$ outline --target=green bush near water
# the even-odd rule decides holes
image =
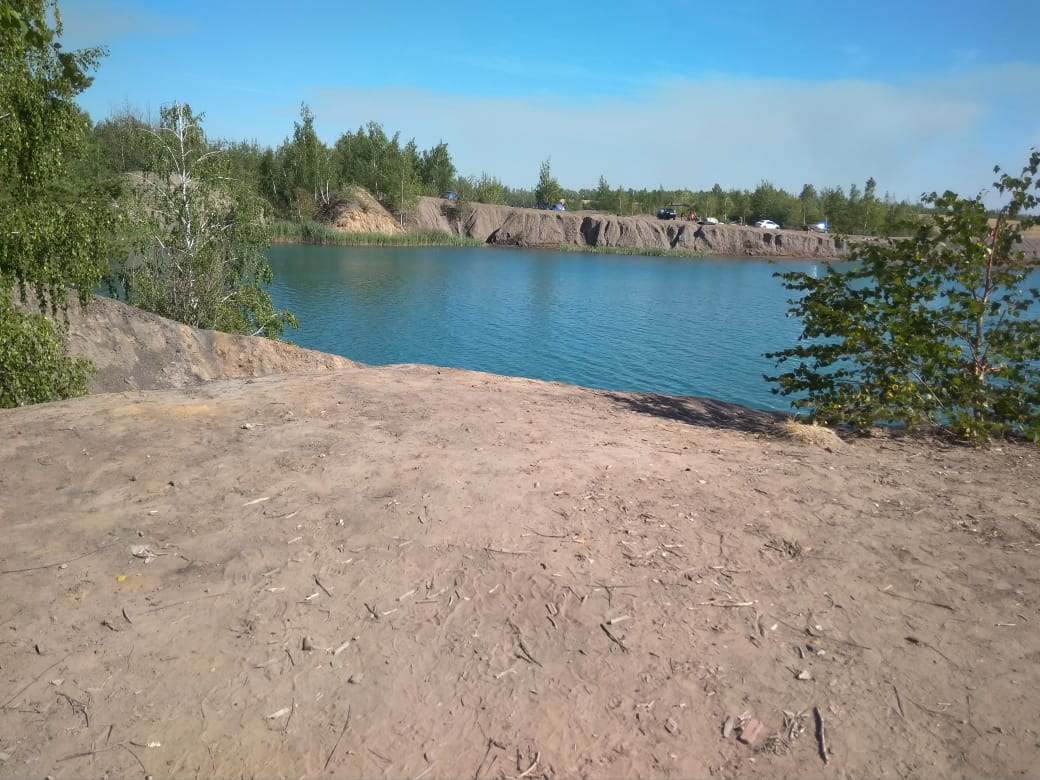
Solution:
[[[992,221],[980,196],[964,199],[949,191],[923,198],[934,210],[934,218],[910,225],[908,237],[881,243],[854,246],[859,261],[846,268],[829,267],[821,277],[799,272],[778,273],[785,287],[800,294],[788,312],[803,321],[799,345],[765,356],[793,366],[785,373],[765,378],[778,385],[773,392],[795,396],[794,407],[806,409],[814,420],[866,429],[880,422],[901,424],[907,428],[938,426],[974,443],[1011,435],[1040,441],[1040,291],[1029,283],[1036,267],[1021,247],[1022,231],[1038,222],[1040,153],[1034,149],[1019,177],[1000,172],[994,190],[1009,200]]]

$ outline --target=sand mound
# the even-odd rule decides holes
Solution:
[[[812,424],[807,424],[796,420],[788,419],[779,423],[776,430],[778,435],[789,440],[813,446],[840,451],[844,448],[844,443],[840,436],[832,429]]]
[[[259,377],[275,373],[325,371],[354,365],[350,360],[277,341],[192,328],[108,298],[96,297],[85,312],[76,303],[69,308],[70,332],[68,343],[70,355],[91,361],[99,371],[90,384],[92,393],[185,387],[216,379]]]
[[[346,232],[391,234],[404,231],[402,227],[390,212],[384,207],[369,193],[361,187],[354,187],[335,194],[332,202],[320,210],[316,216],[316,220],[332,228]]]

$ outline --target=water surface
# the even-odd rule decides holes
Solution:
[[[287,335],[297,344],[375,365],[415,362],[557,381],[604,389],[702,396],[765,409],[787,409],[787,400],[772,394],[762,375],[775,369],[761,354],[793,345],[800,331],[799,322],[786,316],[788,293],[773,275],[780,270],[813,270],[817,263],[732,259],[674,259],[473,248],[356,248],[288,245],[272,247],[267,253],[276,277],[271,292],[276,306],[289,308],[300,318],[301,328]]]

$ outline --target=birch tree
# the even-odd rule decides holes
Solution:
[[[298,326],[290,311],[275,311],[266,287],[272,280],[272,273],[263,252],[269,242],[258,197],[229,176],[229,159],[221,149],[208,146],[202,127],[202,115],[195,115],[187,104],[175,103],[161,109],[159,126],[148,131],[150,169],[131,178],[126,206],[132,227],[131,240],[132,251],[120,277],[130,303],[194,327],[255,335],[279,336],[286,326]]]
[[[15,406],[86,393],[89,364],[68,358],[59,332],[68,309],[70,287],[83,306],[91,300],[93,287],[101,278],[113,219],[105,202],[70,182],[69,166],[84,150],[90,122],[73,101],[91,82],[90,74],[104,52],[99,48],[65,52],[60,45],[61,23],[57,5],[39,0],[3,0],[0,4],[0,406]],[[16,310],[13,299],[28,304],[30,299],[56,319]]]

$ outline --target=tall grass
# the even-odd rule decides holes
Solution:
[[[387,247],[449,246],[454,247],[483,247],[488,245],[480,240],[433,230],[419,230],[392,234],[338,231],[316,221],[278,221],[273,224],[272,243],[292,243],[320,245]],[[597,246],[562,244],[557,247],[559,252],[635,256],[650,256],[672,258],[702,258],[710,256],[709,252],[648,247],[637,247]]]
[[[433,230],[421,230],[390,234],[340,231],[314,221],[278,221],[273,224],[272,241],[276,243],[294,243],[324,245],[390,247],[429,246],[442,246],[473,247],[484,246],[484,241]]]
[[[557,251],[562,252],[608,255],[637,256],[646,256],[670,258],[704,258],[711,257],[712,253],[701,250],[669,249],[654,247],[587,246],[582,246],[567,244],[561,244],[557,247]]]

